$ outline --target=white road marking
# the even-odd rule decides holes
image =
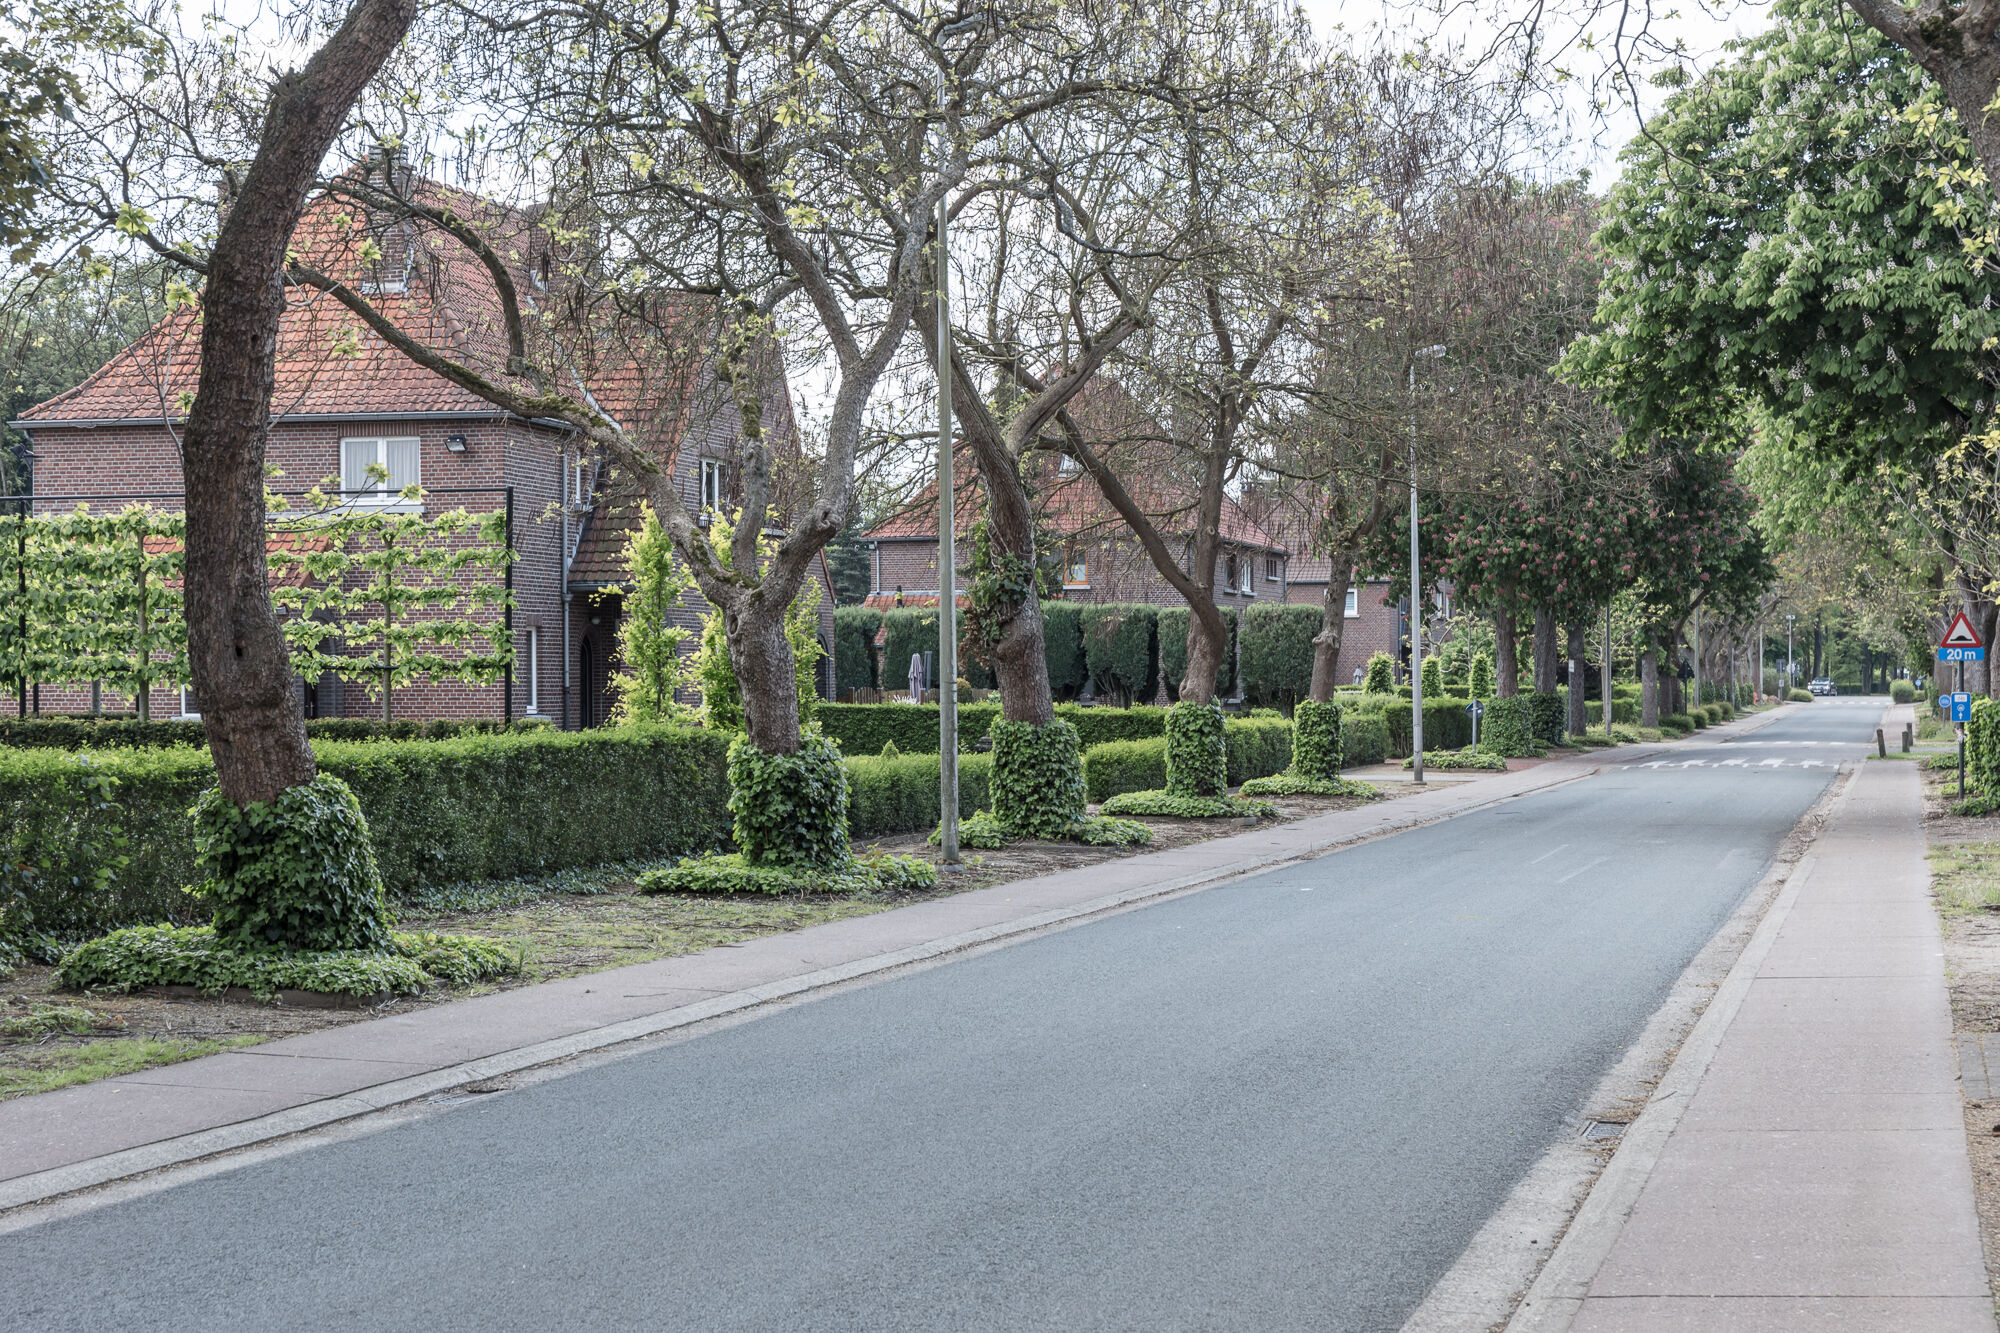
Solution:
[[[1771,758],[1761,761],[1759,767],[1775,767],[1782,766],[1785,761],[1781,758]]]
[[[1538,864],[1542,861],[1554,856],[1567,848],[1570,844],[1562,844],[1538,857],[1533,859],[1529,864]]]
[[[1602,864],[1611,858],[1607,856],[1600,856],[1557,880],[1558,884],[1566,883],[1596,866]]]
[[[1682,762],[1679,766],[1684,769],[1697,766],[1706,766],[1706,761],[1699,759],[1690,759]]]
[[[1748,761],[1741,758],[1733,758],[1721,761],[1717,766],[1719,767],[1740,766],[1746,766]]]

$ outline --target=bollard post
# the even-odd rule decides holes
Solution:
[[[1885,734],[1883,729],[1878,727],[1876,730],[1876,736],[1878,747],[1878,757],[1883,758],[1887,757]]]
[[[1911,753],[1913,741],[1912,726],[1906,723],[1903,729],[1901,747],[1903,753]]]

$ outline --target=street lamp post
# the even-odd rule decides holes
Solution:
[[[1795,675],[1795,638],[1794,633],[1796,614],[1788,614],[1786,618],[1787,622],[1788,645],[1785,676],[1786,684],[1788,691],[1793,682]]]
[[[1422,632],[1423,618],[1420,593],[1419,514],[1415,448],[1417,435],[1415,416],[1415,365],[1418,358],[1436,358],[1445,354],[1446,346],[1440,344],[1420,349],[1413,354],[1409,369],[1409,393],[1412,410],[1408,449],[1409,479],[1410,555],[1409,623],[1411,650],[1413,781],[1419,785],[1425,784],[1424,769],[1422,659]]]
[[[939,555],[940,850],[942,862],[952,866],[960,862],[956,700],[957,656],[955,598],[955,493],[952,433],[951,358],[953,339],[949,315],[948,198],[942,191],[937,206],[936,232],[937,320]],[[939,75],[939,106],[942,113],[947,93],[945,75]],[[950,150],[947,129],[946,154]]]

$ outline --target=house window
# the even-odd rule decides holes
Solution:
[[[719,510],[722,506],[722,461],[714,459],[702,459],[701,463],[700,486],[700,504],[703,508]]]
[[[531,627],[527,631],[527,651],[526,674],[527,695],[526,712],[532,714],[539,714],[539,630]]]
[[[1281,561],[1278,555],[1267,555],[1265,559],[1265,576],[1268,580],[1275,581],[1280,580]]]
[[[1058,468],[1059,474],[1075,474],[1082,471],[1082,464],[1070,454],[1058,454]]]
[[[1074,552],[1071,556],[1065,570],[1064,585],[1065,589],[1077,589],[1090,587],[1087,557],[1080,552]]]
[[[1234,590],[1239,586],[1240,579],[1239,568],[1240,563],[1238,557],[1234,555],[1229,555],[1226,560],[1225,587]]]
[[[1349,618],[1358,618],[1359,614],[1358,607],[1358,589],[1351,586],[1347,591],[1345,600],[1344,615]]]
[[[377,502],[391,502],[407,487],[419,484],[419,440],[415,437],[364,437],[342,439],[341,444],[342,491],[349,496],[370,496]],[[386,469],[386,481],[369,474],[372,467]]]
[[[179,714],[181,718],[198,720],[201,716],[192,687],[183,685],[179,691]]]
[[[1240,591],[1247,596],[1255,596],[1253,579],[1254,565],[1254,558],[1244,557],[1240,562],[1240,581],[1238,585]]]

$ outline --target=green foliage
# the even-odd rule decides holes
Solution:
[[[1487,704],[1481,727],[1481,749],[1502,757],[1530,757],[1542,754],[1543,742],[1538,738],[1530,705],[1531,696],[1518,696],[1491,699]]]
[[[2000,703],[1985,697],[1977,697],[1973,703],[1970,718],[1966,725],[1966,770],[1968,782],[1982,791],[2000,793]]]
[[[1250,780],[1242,785],[1240,794],[1245,797],[1308,795],[1328,797],[1350,797],[1364,800],[1375,799],[1381,795],[1380,789],[1368,783],[1340,778],[1309,778],[1293,771]]]
[[[1948,808],[1948,814],[1959,817],[1988,817],[2000,813],[2000,793],[1978,792],[1968,796],[1965,800],[1954,802]]]
[[[1315,606],[1260,604],[1248,608],[1241,619],[1239,656],[1243,690],[1254,704],[1289,705],[1306,696],[1310,686],[1313,658],[1313,640],[1324,625],[1323,611]]]
[[[1385,762],[1389,754],[1389,733],[1385,722],[1379,714],[1365,714],[1349,711],[1344,713],[1341,722],[1342,750],[1345,767],[1362,767]]]
[[[1564,360],[1640,433],[1703,437],[1748,406],[1768,415],[1777,429],[1857,467],[1919,458],[1990,419],[1984,341],[2000,333],[2000,273],[1983,260],[1987,248],[1966,231],[1987,226],[1994,204],[1978,160],[1940,89],[1905,51],[1829,0],[1783,0],[1769,29],[1671,99],[1624,155],[1624,171],[1606,201],[1597,240],[1609,259],[1595,334],[1576,342]]]
[[[1683,713],[1679,714],[1663,714],[1658,721],[1662,732],[1676,738],[1683,737],[1695,730],[1696,724],[1690,715]]]
[[[1231,718],[1223,730],[1227,762],[1226,779],[1232,785],[1255,778],[1273,775],[1288,768],[1292,762],[1293,725],[1282,718],[1254,718]]]
[[[1114,695],[1128,703],[1147,703],[1158,691],[1157,609],[1142,604],[1101,604],[1084,606],[1082,616],[1083,644],[1087,670],[1101,693]]]
[[[910,892],[936,887],[936,868],[921,858],[883,853],[858,856],[835,865],[812,866],[803,864],[752,863],[739,853],[707,853],[683,860],[671,867],[644,872],[636,880],[642,892],[727,896],[740,894],[779,896],[814,894],[835,895],[875,892]]]
[[[1075,699],[1088,677],[1082,634],[1082,606],[1074,602],[1043,600],[1040,607],[1044,628],[1044,652],[1052,697],[1058,700]]]
[[[936,828],[941,817],[939,757],[934,753],[847,759],[850,782],[849,824],[851,836],[857,841]],[[967,753],[959,758],[959,806],[962,821],[990,803],[991,756]]]
[[[1166,724],[1166,770],[1165,791],[1178,796],[1212,797],[1227,794],[1227,748],[1224,739],[1224,718],[1218,705],[1182,702],[1169,709]]]
[[[755,867],[768,865],[818,870],[838,870],[849,861],[848,834],[849,780],[838,746],[823,736],[807,733],[796,753],[768,754],[741,737],[731,744],[727,761],[731,790],[728,807],[734,817],[733,835],[746,864]]]
[[[1293,718],[1292,760],[1289,771],[1297,777],[1314,781],[1336,781],[1343,764],[1342,710],[1339,704],[1301,700],[1296,707]]]
[[[626,590],[618,634],[617,670],[610,675],[609,685],[617,700],[613,717],[620,722],[680,722],[686,710],[675,700],[686,673],[680,647],[690,632],[669,622],[694,582],[675,556],[672,541],[649,504],[642,506],[640,528],[629,536],[625,554]]]
[[[39,792],[37,819],[0,822],[0,945],[68,924],[54,905],[69,902],[89,902],[105,895],[130,862],[116,791],[117,779],[86,758],[71,765],[67,781],[49,784]],[[18,950],[9,945],[0,965],[12,970]]]
[[[1437,656],[1428,656],[1424,660],[1421,672],[1421,680],[1426,698],[1434,698],[1443,694],[1442,668]]]
[[[1915,690],[1913,685],[1909,680],[1897,679],[1891,682],[1890,690],[1892,701],[1897,704],[1908,704],[1913,702],[1915,698]]]
[[[907,668],[912,655],[919,652],[938,653],[939,612],[935,606],[896,608],[883,614],[882,688],[900,693],[907,690]],[[974,688],[991,688],[994,683],[991,669],[962,651],[960,655],[960,674]],[[931,678],[925,684],[930,689],[935,679],[938,663],[933,657]],[[962,634],[965,616],[960,611],[954,620]]]
[[[381,950],[289,950],[273,946],[245,947],[220,938],[212,928],[159,925],[122,929],[80,946],[63,957],[55,978],[64,988],[127,992],[153,986],[188,985],[207,995],[238,987],[266,999],[283,989],[367,997],[388,993],[418,994],[435,980],[461,984],[520,971],[520,956],[497,942],[473,937],[397,933],[385,939]]]
[[[1529,725],[1536,743],[1553,746],[1562,744],[1567,730],[1567,710],[1565,700],[1558,693],[1532,693],[1525,696]]]
[[[1788,702],[1809,703],[1814,702],[1814,696],[1807,690],[1799,688],[1793,688],[1787,691],[1786,698]]]
[[[1025,722],[995,721],[990,732],[993,738],[991,791],[994,819],[1017,836],[1050,839],[1064,837],[1084,814],[1085,790],[1077,732],[1060,717],[1041,728]]]
[[[712,609],[703,615],[701,636],[692,673],[702,696],[702,723],[708,729],[720,732],[741,732],[744,726],[741,696],[733,664],[728,652],[724,620],[719,610]]]
[[[1145,740],[1105,742],[1091,747],[1083,752],[1082,763],[1088,799],[1093,802],[1102,802],[1119,793],[1163,788],[1166,780],[1166,743],[1163,737]]]
[[[1187,666],[1187,637],[1192,614],[1187,606],[1161,608],[1156,615],[1161,679],[1170,699],[1178,701]],[[1225,640],[1223,656],[1215,677],[1214,698],[1226,698],[1235,692],[1239,631],[1239,617],[1235,608],[1222,608],[1220,612],[1225,624]]]
[[[461,508],[430,515],[345,503],[316,489],[307,494],[304,512],[284,515],[291,529],[271,542],[272,602],[279,612],[293,668],[310,678],[328,671],[383,691],[383,718],[390,720],[393,691],[421,678],[485,683],[500,679],[514,659],[503,612],[511,596],[499,575],[514,558],[507,546],[507,514],[503,508],[475,514]],[[403,492],[404,500],[421,501],[422,490],[412,486]]]
[[[1954,750],[1932,755],[1922,761],[1922,765],[1926,769],[1934,771],[1956,771],[1959,765],[1958,753]]]
[[[821,704],[816,714],[822,732],[839,742],[845,755],[877,754],[885,744],[894,743],[902,753],[936,753],[940,743],[940,706],[904,703],[870,704]],[[959,742],[961,750],[975,746],[1000,716],[999,704],[960,704],[958,708]]]
[[[45,747],[71,750],[152,748],[172,746],[206,748],[206,737],[201,722],[190,720],[139,721],[125,718],[74,718],[53,714],[31,715],[25,719],[0,718],[0,747]],[[438,739],[506,731],[540,731],[548,724],[524,719],[506,725],[496,720],[437,719],[421,722],[402,720],[385,723],[378,719],[348,718],[307,719],[306,732],[312,740],[401,740]]]
[[[353,791],[337,776],[322,772],[310,783],[284,790],[275,801],[238,806],[212,787],[193,806],[195,854],[202,879],[194,892],[214,905],[214,930],[221,945],[238,949],[274,946],[295,952],[380,951],[387,947],[390,922],[385,893],[364,817]]]
[[[1426,695],[1424,707],[1424,726],[1426,749],[1459,749],[1471,742],[1471,718],[1464,710],[1470,700],[1448,696],[1436,697]],[[1398,698],[1383,698],[1379,708],[1374,710],[1382,719],[1388,731],[1389,755],[1404,756],[1411,754],[1414,742],[1412,719],[1414,705],[1412,701]]]
[[[1104,802],[1102,813],[1106,815],[1179,818],[1217,818],[1268,817],[1277,815],[1277,808],[1268,802],[1224,796],[1204,797],[1171,793],[1163,790],[1126,792]]]
[[[1123,846],[1142,845],[1151,841],[1153,831],[1146,825],[1136,821],[1098,816],[1082,816],[1066,827],[1060,836],[1062,840],[1094,846]],[[961,846],[982,849],[997,849],[1022,836],[1038,836],[1010,833],[1006,825],[993,814],[982,810],[962,822],[960,828]],[[934,834],[931,840],[934,844],[939,840]]]
[[[875,653],[874,639],[882,624],[883,614],[878,609],[862,606],[843,606],[834,611],[836,697],[861,688],[880,688],[880,680]]]
[[[1495,671],[1493,661],[1489,654],[1479,653],[1472,658],[1469,673],[1468,693],[1473,698],[1483,700],[1492,698],[1495,690]]]
[[[1387,653],[1377,652],[1371,656],[1366,665],[1363,687],[1365,692],[1373,694],[1385,694],[1392,689],[1394,662]]]
[[[1069,704],[1057,704],[1055,713],[1076,728],[1080,743],[1086,750],[1094,745],[1116,740],[1137,739],[1164,735],[1166,710],[1149,705],[1120,709]]]
[[[345,781],[359,800],[384,883],[393,897],[466,881],[501,880],[595,865],[676,855],[717,846],[727,839],[726,737],[698,730],[634,726],[565,733],[546,728],[415,742],[315,742],[320,769]],[[0,749],[0,836],[34,849],[35,876],[15,872],[14,885],[27,893],[26,915],[37,930],[71,940],[127,924],[198,921],[201,905],[181,888],[201,879],[188,810],[216,779],[207,751],[178,747],[76,753],[52,749]],[[108,799],[93,794],[98,779],[114,782]]]
[[[1443,770],[1461,770],[1506,771],[1508,766],[1505,757],[1484,750],[1461,749],[1455,750],[1425,751],[1425,766]],[[1404,759],[1404,768],[1414,768],[1414,756]]]

